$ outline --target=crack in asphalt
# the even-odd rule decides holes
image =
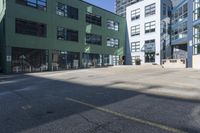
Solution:
[[[105,123],[101,123],[95,122],[91,120],[90,120],[85,116],[81,114],[78,115],[83,118],[83,119],[89,123],[90,123],[96,126],[97,127],[92,128],[94,129],[89,129],[91,130],[86,132],[89,133],[87,132],[92,133],[96,133],[96,132],[100,130],[98,129],[103,129],[113,133],[121,133],[121,130],[120,132],[112,130],[107,128],[108,125],[112,124],[112,121],[109,121]]]

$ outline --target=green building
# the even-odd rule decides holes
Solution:
[[[118,16],[115,14],[80,0],[6,0],[0,0],[0,71],[7,73],[31,72],[63,70],[72,69],[94,67],[123,64],[125,45],[125,38],[126,22],[125,18]]]

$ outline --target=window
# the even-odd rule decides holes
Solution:
[[[168,17],[171,17],[171,13],[172,15],[171,10],[172,10],[170,6],[168,6]]]
[[[132,64],[135,64],[135,60],[138,59],[140,59],[140,56],[132,56]]]
[[[23,34],[36,36],[41,37],[46,37],[47,32],[47,28],[46,24],[39,23],[31,21],[20,19],[17,18],[15,23],[16,29],[16,33],[18,33]]]
[[[57,2],[56,9],[56,13],[57,15],[66,17],[78,20],[78,8],[76,8],[63,4],[59,2]]]
[[[199,18],[200,20],[200,0],[194,0],[193,4],[194,10],[193,9],[194,17],[194,21],[198,20]]]
[[[140,25],[135,25],[137,26],[132,26],[131,29],[131,36],[141,35],[140,34]]]
[[[87,12],[86,17],[86,22],[92,24],[94,24],[100,26],[102,25],[101,18],[101,16],[97,15]]]
[[[109,47],[113,47],[118,48],[119,46],[119,39],[113,38],[107,38],[107,46]]]
[[[134,20],[136,20],[140,18],[140,9],[136,9],[136,10],[131,11],[131,18],[132,22]]]
[[[112,20],[107,20],[107,28],[113,30],[118,31],[119,29],[119,23]]]
[[[149,5],[145,7],[145,16],[147,16],[154,15],[156,12],[156,4],[155,3],[150,5]]]
[[[163,16],[166,16],[167,14],[167,8],[166,4],[163,4],[163,9],[162,7],[163,11]]]
[[[146,23],[145,24],[145,33],[148,33],[155,32],[156,24],[156,22],[154,21]]]
[[[102,43],[102,37],[100,35],[92,34],[88,34],[87,32],[86,37],[86,43],[91,44],[97,45],[101,45]]]
[[[182,38],[186,38],[187,36],[187,21],[182,23],[181,23],[177,25],[173,25],[172,30],[172,40],[181,39]]]
[[[153,39],[151,40],[146,40],[145,42],[144,49],[145,53],[151,53],[156,51],[155,44],[155,40]]]
[[[131,51],[134,52],[140,52],[140,42],[132,42],[131,45]]]
[[[16,0],[16,3],[27,6],[32,7],[37,9],[46,11],[47,7],[47,0]]]
[[[196,24],[198,25],[195,25],[193,29],[194,33],[193,38],[194,52],[195,56],[196,54],[200,54],[200,24]]]
[[[73,30],[64,28],[62,27],[57,27],[57,38],[58,40],[62,40],[71,41],[78,42],[79,38],[78,40],[78,31]]]
[[[178,22],[182,22],[184,20],[188,17],[188,4],[187,3],[185,4],[177,9],[177,10],[174,11],[172,15],[172,23],[174,24]]]

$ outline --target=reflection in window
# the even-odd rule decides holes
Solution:
[[[145,33],[148,33],[155,32],[156,24],[156,22],[154,21],[146,23],[145,24]]]
[[[154,15],[156,12],[156,4],[155,3],[150,5],[149,5],[145,7],[145,15],[146,17],[152,15]]]
[[[136,10],[131,11],[131,18],[132,22],[134,20],[136,20],[140,18],[140,9],[136,9]]]
[[[137,26],[132,26],[131,29],[131,36],[141,35],[140,34],[140,25],[135,25]]]
[[[115,47],[115,48],[119,47],[119,39],[113,38],[107,38],[107,46],[110,47]]]
[[[27,6],[39,9],[39,10],[43,10],[46,11],[47,7],[47,0],[16,0],[16,3]]]
[[[56,13],[57,15],[66,17],[78,20],[78,8],[76,8],[63,4],[59,2],[57,2],[56,9]]]
[[[102,43],[102,36],[94,34],[88,34],[87,32],[86,37],[86,43],[91,44],[97,45],[101,45]]]
[[[107,28],[113,30],[118,31],[119,29],[119,23],[112,20],[107,20]]]
[[[86,22],[92,24],[94,24],[100,26],[102,25],[101,18],[101,16],[97,15],[96,15],[92,13],[87,12],[86,17]]]
[[[140,42],[132,42],[131,45],[131,51],[134,52],[140,52]]]
[[[60,40],[73,41],[78,42],[79,38],[78,40],[78,31],[73,30],[64,28],[62,27],[57,27],[57,39]]]

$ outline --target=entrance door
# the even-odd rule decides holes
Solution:
[[[153,53],[145,53],[145,63],[154,63],[155,61],[155,52],[151,52]]]

